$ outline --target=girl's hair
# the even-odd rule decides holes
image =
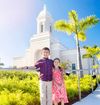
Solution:
[[[55,58],[53,61],[53,64],[55,60],[58,60],[60,63],[60,59],[59,58]],[[62,71],[62,68],[59,66],[60,71]],[[54,70],[55,68],[54,63],[53,65]]]
[[[54,61],[57,60],[60,62],[60,59],[59,58],[55,58]]]

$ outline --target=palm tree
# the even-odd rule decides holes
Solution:
[[[99,59],[100,59],[100,47],[99,47],[96,45],[92,46],[94,47],[86,46],[82,47],[85,49],[86,49],[86,54],[83,55],[83,58],[92,58],[93,60],[93,68],[97,67],[96,66],[96,60]]]
[[[96,16],[92,15],[94,16],[88,16],[85,18],[81,18],[83,19],[79,20],[77,12],[74,10],[73,10],[69,12],[68,15],[69,19],[68,21],[64,20],[59,20],[54,23],[54,26],[55,30],[61,31],[67,33],[69,35],[73,35],[73,33],[76,41],[77,53],[77,68],[78,70],[82,70],[81,53],[80,55],[80,45],[79,41],[85,41],[86,39],[86,33],[85,35],[86,30],[92,26],[97,24],[99,21],[98,17],[97,19]],[[83,74],[81,71],[81,76],[82,78]]]
[[[83,58],[89,58],[93,59],[92,70],[92,74],[94,78],[95,75],[97,79],[97,83],[98,85],[98,73],[99,75],[98,69],[99,67],[98,62],[96,62],[99,58],[100,60],[100,47],[99,47],[96,45],[92,46],[94,47],[86,46],[84,46],[85,51],[86,49],[86,54],[83,55]],[[95,73],[95,74],[94,75],[94,73]],[[97,76],[96,76],[96,75],[97,75]]]

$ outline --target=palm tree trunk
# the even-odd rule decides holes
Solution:
[[[95,57],[93,57],[93,67],[95,64]],[[92,75],[95,71],[95,68],[93,68],[92,73]]]
[[[82,66],[81,55],[79,42],[78,37],[78,35],[76,35],[76,41],[77,53],[77,68],[78,70],[82,70]],[[80,71],[80,77],[83,77],[83,71]]]
[[[93,67],[95,64],[95,58],[93,56]]]
[[[80,81],[80,77],[83,77],[83,72],[79,70],[82,70],[81,55],[80,52],[80,48],[79,44],[78,35],[76,33],[76,41],[77,53],[77,64],[78,76],[78,88],[79,96],[79,100],[81,100],[81,92]]]

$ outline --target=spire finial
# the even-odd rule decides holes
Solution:
[[[43,9],[45,12],[47,9],[45,3]]]

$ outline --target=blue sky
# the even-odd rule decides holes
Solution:
[[[75,10],[76,10],[79,15],[79,17],[80,19],[87,16],[92,15],[96,15],[99,19],[100,17],[100,0],[58,0],[0,0],[0,54],[1,62],[5,62],[5,66],[9,66],[13,63],[12,62],[13,57],[20,56],[24,55],[25,51],[28,47],[30,38],[36,33],[36,18],[38,14],[42,9],[44,4],[46,4],[48,10],[52,16],[54,20],[55,21],[61,19],[68,19],[68,12],[74,9]],[[100,35],[99,37],[100,31],[100,23],[91,29],[87,30],[86,35],[87,33],[87,40],[84,42],[80,42],[81,46],[86,45],[91,45],[91,46],[95,44],[99,46],[100,46]],[[67,48],[75,48],[75,42],[73,38],[73,36],[67,36],[66,34],[59,32],[54,32],[54,34],[53,35],[59,39]]]

